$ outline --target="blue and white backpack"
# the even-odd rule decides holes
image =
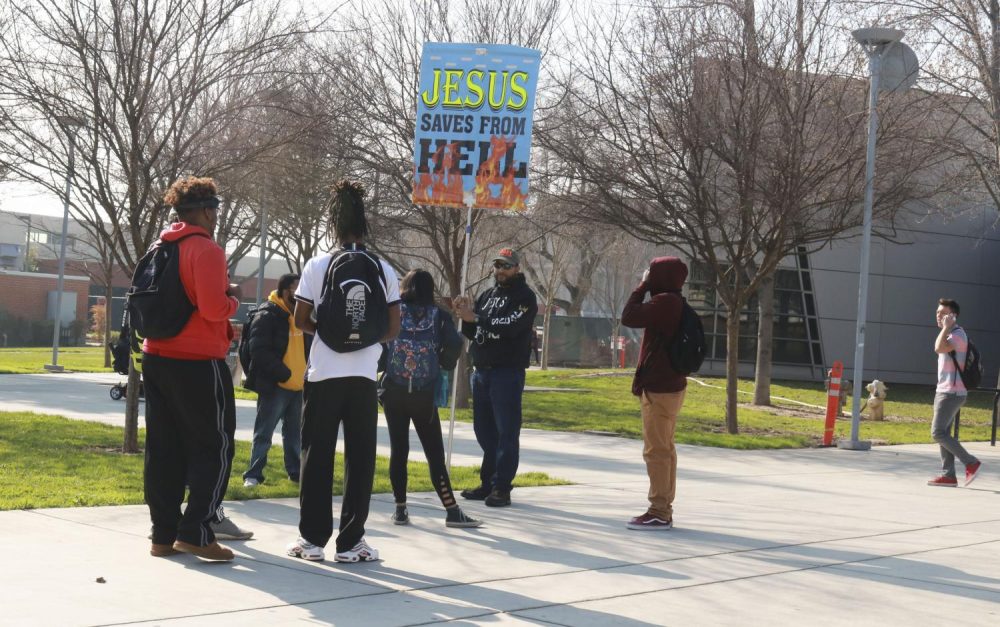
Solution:
[[[435,384],[439,378],[440,370],[438,355],[439,344],[438,333],[438,319],[439,311],[436,306],[423,307],[408,305],[404,302],[401,306],[401,327],[398,336],[389,343],[386,371],[386,376],[394,383],[407,386],[408,391],[423,390]]]

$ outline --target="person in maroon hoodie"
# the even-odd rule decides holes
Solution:
[[[143,370],[146,398],[146,434],[144,490],[153,525],[151,554],[160,558],[184,551],[209,560],[232,561],[233,552],[217,543],[212,525],[227,489],[234,450],[235,412],[233,382],[225,358],[234,334],[229,321],[239,307],[240,287],[229,284],[225,251],[212,239],[217,219],[218,200],[216,185],[211,178],[186,177],[172,184],[163,200],[176,211],[179,219],[161,233],[161,241],[178,241],[180,277],[187,297],[196,308],[179,334],[171,338],[143,341]],[[187,508],[181,513],[186,483],[189,488]]]
[[[632,392],[641,399],[641,411],[643,423],[644,457],[650,482],[648,511],[627,522],[627,528],[638,530],[670,530],[673,525],[673,501],[675,496],[677,459],[674,438],[676,422],[685,397],[686,377],[672,369],[666,348],[679,328],[683,304],[680,292],[688,274],[687,266],[677,257],[660,257],[652,260],[639,285],[631,294],[622,312],[621,321],[627,327],[644,329],[637,371],[633,379]],[[646,301],[647,292],[651,297]]]

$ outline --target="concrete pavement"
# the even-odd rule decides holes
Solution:
[[[924,484],[938,465],[936,446],[877,447],[868,453],[837,450],[740,451],[681,446],[675,530],[668,532],[626,531],[624,521],[643,510],[646,482],[638,440],[526,430],[522,442],[522,470],[539,470],[576,482],[573,486],[517,489],[511,508],[489,509],[479,503],[463,504],[487,524],[476,530],[447,530],[434,494],[410,495],[411,526],[391,525],[392,496],[375,495],[366,537],[382,554],[381,562],[366,564],[309,563],[286,557],[282,547],[296,536],[297,504],[294,498],[226,503],[232,518],[257,533],[252,541],[227,543],[239,555],[232,564],[208,564],[187,555],[159,559],[148,556],[148,514],[144,506],[84,508],[0,512],[0,625],[108,625],[112,624],[241,625],[325,624],[352,625],[485,624],[508,625],[883,625],[998,624],[1000,613],[1000,452],[982,442],[969,446],[984,462],[983,475],[969,488],[930,488]],[[85,399],[108,395],[97,383],[40,374],[41,382],[0,380],[0,407],[85,415],[101,412]],[[468,426],[459,424],[455,463],[475,463],[475,448]],[[11,390],[35,386],[34,401]]]

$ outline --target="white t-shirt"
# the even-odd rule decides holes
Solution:
[[[306,381],[315,382],[332,378],[363,377],[377,381],[377,367],[382,348],[380,343],[353,352],[339,353],[327,346],[316,333],[313,338],[306,375]],[[311,258],[304,266],[295,295],[296,299],[317,307],[322,294],[326,271],[333,256],[338,250]],[[385,261],[380,259],[386,280],[386,297],[389,305],[398,304],[400,300],[398,280],[396,273]]]
[[[967,335],[961,327],[955,326],[947,339],[956,352],[954,361],[949,353],[938,353],[938,379],[936,393],[954,394],[958,396],[967,396],[968,393],[955,366],[955,360],[964,367],[968,345]]]

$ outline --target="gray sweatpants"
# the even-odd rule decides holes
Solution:
[[[956,477],[955,464],[956,456],[966,466],[977,461],[951,434],[953,425],[957,414],[968,398],[956,394],[936,393],[934,403],[934,413],[931,432],[934,440],[939,444],[942,462],[942,475],[952,478]]]

